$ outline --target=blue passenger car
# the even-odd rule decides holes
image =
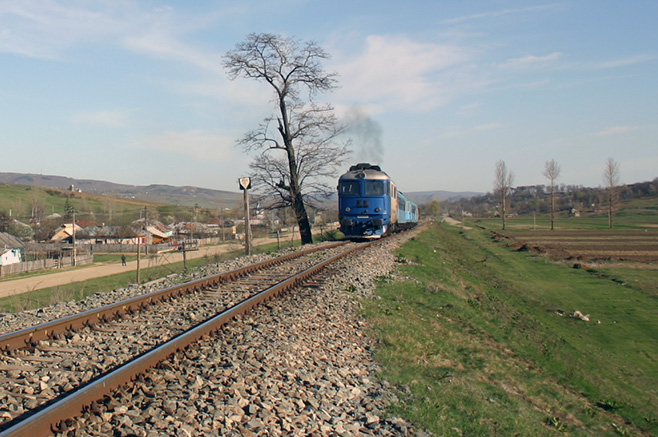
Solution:
[[[365,163],[361,163],[350,167],[349,171],[339,178],[338,190],[339,198],[339,212],[340,230],[349,238],[378,238],[400,228],[416,224],[418,220],[418,210],[416,205],[398,192],[396,186],[387,174],[378,166]]]

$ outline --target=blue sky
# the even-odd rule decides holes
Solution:
[[[446,190],[487,192],[492,190],[496,160],[504,160],[515,175],[515,186],[547,183],[542,174],[545,162],[554,159],[561,165],[560,183],[599,187],[607,157],[613,157],[620,165],[623,184],[651,180],[658,176],[658,1],[446,1],[251,1],[152,1],[106,0],[92,1],[0,0],[0,171],[49,174],[140,185],[155,183],[196,186],[237,191],[237,178],[248,175],[249,158],[234,143],[272,112],[271,91],[264,85],[244,79],[229,81],[222,67],[222,56],[250,33],[273,33],[318,42],[331,56],[324,69],[339,73],[340,88],[320,98],[334,105],[339,117],[364,116],[382,147],[377,154],[368,146],[373,139],[354,134],[355,150],[350,161],[378,161],[404,191]]]

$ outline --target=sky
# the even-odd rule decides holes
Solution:
[[[514,174],[514,186],[549,183],[542,174],[546,161],[555,160],[561,167],[558,183],[595,187],[604,185],[603,172],[609,156],[619,163],[621,183],[644,182],[658,176],[658,1],[576,0],[563,1],[497,0],[483,1],[419,0],[406,2],[382,0],[183,1],[129,0],[0,0],[0,172],[34,173],[138,185],[163,184],[238,191],[238,178],[248,176],[252,157],[236,146],[237,140],[275,112],[270,87],[249,79],[228,80],[221,58],[251,33],[271,33],[317,43],[332,57],[322,63],[325,71],[338,73],[339,88],[317,99],[332,104],[342,121],[361,120],[352,131],[353,152],[346,163],[371,162],[380,164],[402,191],[492,191],[496,161],[502,160]]]

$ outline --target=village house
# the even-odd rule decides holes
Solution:
[[[73,238],[74,232],[79,233],[83,230],[80,226],[69,223],[67,224],[62,224],[55,234],[51,239],[51,241],[56,243],[65,242],[71,243]]]
[[[155,224],[150,224],[146,227],[147,237],[151,240],[150,244],[158,244],[167,243],[171,242],[173,231],[163,224],[159,222],[153,223]]]
[[[76,240],[80,245],[97,244],[135,244],[139,241],[137,235],[126,235],[119,226],[109,226],[104,225],[100,226],[90,226],[83,228],[81,232],[76,232]]]
[[[22,262],[22,249],[24,245],[19,239],[10,234],[6,233],[0,232],[0,266],[4,266]]]

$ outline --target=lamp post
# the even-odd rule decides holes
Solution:
[[[240,188],[243,192],[244,213],[245,217],[245,251],[246,255],[251,255],[251,237],[249,217],[249,196],[248,192],[251,187],[251,178],[248,177],[244,178],[240,178],[239,181]]]

